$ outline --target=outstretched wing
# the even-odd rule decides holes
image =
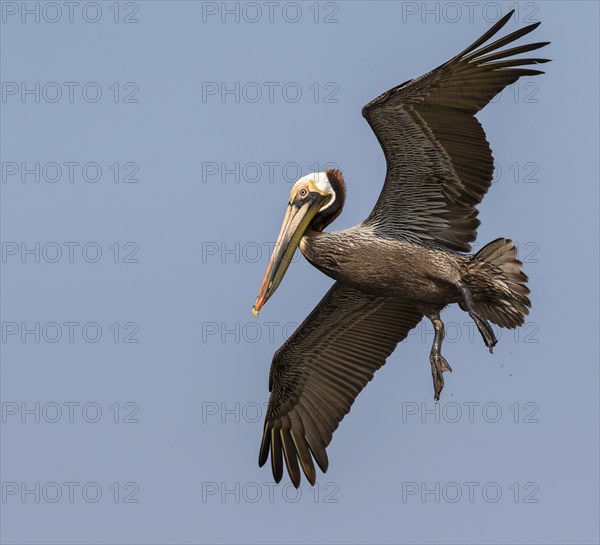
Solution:
[[[271,366],[269,385],[271,393],[267,410],[258,465],[263,466],[270,454],[274,479],[279,483],[283,474],[283,459],[294,486],[298,487],[301,479],[300,465],[311,485],[315,483],[316,475],[313,458],[324,473],[328,468],[328,460],[325,448],[330,443],[333,433],[349,410],[355,398],[391,354],[396,346],[421,319],[422,315],[413,305],[401,299],[368,295],[338,282],[329,291],[303,323],[276,353]]]
[[[507,23],[514,12],[510,12],[463,52],[431,72],[392,89],[373,100],[363,108],[362,113],[377,136],[387,161],[387,172],[384,186],[376,205],[364,224],[373,228],[378,235],[405,239],[418,243],[434,242],[458,251],[469,251],[479,223],[476,205],[481,202],[491,183],[493,175],[493,157],[484,132],[474,115],[502,90],[522,76],[542,74],[542,71],[521,67],[548,62],[540,58],[511,58],[515,55],[541,48],[550,42],[538,42],[498,51],[502,47],[533,31],[540,23],[531,24],[488,45],[482,46]]]

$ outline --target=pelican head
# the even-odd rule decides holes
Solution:
[[[340,214],[345,196],[345,187],[341,172],[337,170],[326,170],[328,171],[309,174],[299,179],[292,188],[283,223],[271,257],[252,312],[255,317],[262,307],[279,286],[296,250],[302,238],[309,227],[313,230],[320,231]]]

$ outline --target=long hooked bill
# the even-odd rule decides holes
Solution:
[[[281,282],[304,233],[321,206],[323,199],[316,198],[311,201],[305,202],[299,206],[289,202],[279,235],[277,240],[256,300],[251,313],[256,317],[263,306],[275,291]]]

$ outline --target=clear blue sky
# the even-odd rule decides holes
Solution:
[[[2,204],[1,542],[8,543],[598,543],[598,4],[594,2],[523,2],[506,32],[541,19],[531,41],[553,41],[540,55],[552,58],[545,76],[520,80],[480,114],[497,163],[496,180],[481,207],[480,243],[505,235],[518,242],[532,289],[533,310],[524,329],[502,332],[493,356],[489,354],[466,315],[453,307],[443,313],[449,330],[444,353],[454,370],[435,406],[428,357],[432,336],[430,324],[421,324],[369,384],[339,428],[329,449],[330,469],[314,489],[303,482],[300,497],[286,480],[274,487],[269,469],[256,466],[272,354],[321,298],[332,282],[299,256],[257,321],[250,313],[293,180],[330,161],[343,169],[348,187],[347,207],[332,229],[362,222],[377,199],[386,169],[381,151],[359,110],[374,96],[449,59],[489,28],[513,3],[364,2],[282,3],[160,2],[39,3],[3,2],[0,39]]]

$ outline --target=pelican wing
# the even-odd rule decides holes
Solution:
[[[362,112],[379,141],[387,161],[387,175],[382,192],[373,210],[363,225],[372,227],[378,235],[404,239],[418,243],[437,243],[454,250],[469,251],[479,223],[476,205],[481,202],[491,183],[493,175],[493,157],[483,129],[474,116],[498,93],[524,75],[536,75],[544,72],[522,66],[544,63],[548,59],[532,58],[511,58],[515,55],[541,48],[550,42],[532,43],[498,51],[502,47],[531,32],[539,23],[524,27],[488,45],[483,45],[505,25],[511,16],[511,11],[463,52],[429,73],[389,90],[366,105]]]
[[[293,484],[298,487],[301,479],[300,466],[311,484],[315,483],[316,475],[313,458],[324,473],[327,469],[328,461],[325,449],[332,439],[332,435],[362,389],[391,354],[396,346],[421,319],[422,315],[413,305],[401,299],[369,295],[338,282],[329,291],[313,311],[279,350],[275,353],[270,371],[269,388],[271,392],[259,455],[259,466],[264,465],[270,454],[274,478],[278,482],[282,479],[284,459]]]

